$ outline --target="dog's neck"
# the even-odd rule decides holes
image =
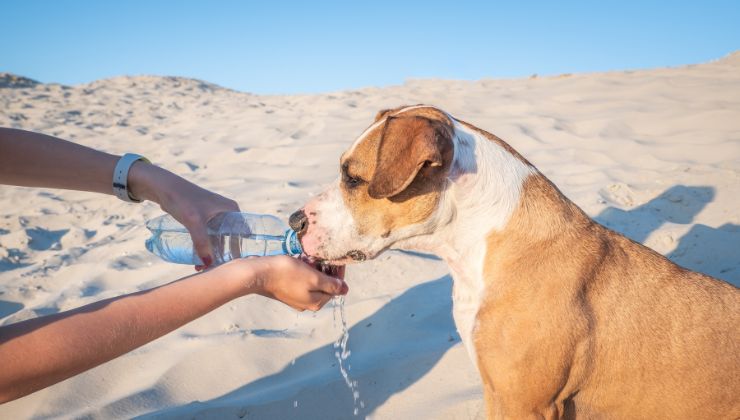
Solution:
[[[454,156],[446,188],[434,217],[430,219],[429,234],[414,237],[398,244],[399,246],[434,253],[446,261],[452,273],[454,281],[453,290],[454,316],[458,331],[473,362],[477,363],[476,351],[472,340],[476,316],[484,294],[484,265],[487,253],[492,251],[487,248],[487,239],[490,234],[504,230],[513,214],[519,207],[522,189],[526,179],[538,171],[497,138],[488,138],[485,134],[464,123],[453,120],[455,125]]]
[[[433,253],[446,260],[456,278],[480,278],[482,274],[482,260],[486,250],[486,238],[490,233],[503,230],[519,204],[522,188],[527,177],[538,172],[535,168],[497,141],[487,138],[483,133],[464,123],[453,120],[455,125],[454,156],[448,179],[448,184],[433,220],[432,234],[413,238],[401,245]]]

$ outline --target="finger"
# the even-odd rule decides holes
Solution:
[[[333,277],[322,274],[318,274],[317,284],[315,290],[332,295],[345,295],[348,291],[348,286],[343,280]]]
[[[310,292],[312,304],[307,308],[315,312],[319,310],[329,302],[333,297],[332,295],[321,292]]]
[[[320,302],[320,306],[323,308],[326,304],[332,300],[333,300],[334,296],[325,294],[321,297]]]
[[[195,227],[189,228],[195,251],[202,262],[206,267],[210,266],[214,262],[212,247],[211,247],[205,226],[201,225]]]
[[[340,279],[344,280],[345,276],[345,266],[343,265],[339,266],[335,266],[335,271],[334,276]]]
[[[240,208],[237,202],[233,200],[229,199],[227,199],[228,201],[228,206],[227,204],[228,211],[237,212],[241,211],[240,210]]]
[[[206,219],[209,220],[218,215],[222,213],[229,212],[240,212],[240,208],[237,202],[235,201],[215,193],[211,193],[210,197],[206,200],[210,202],[208,204],[208,209],[205,211]]]

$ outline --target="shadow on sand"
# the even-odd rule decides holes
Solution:
[[[0,300],[0,319],[4,318],[24,308],[23,304],[16,302]]]
[[[356,323],[350,330],[350,377],[358,382],[359,397],[363,404],[356,418],[364,418],[395,394],[402,391],[424,376],[459,339],[451,313],[451,277],[445,276],[412,287],[386,304],[370,316]],[[334,344],[328,344],[301,356],[275,374],[256,380],[222,396],[205,402],[197,402],[146,416],[160,418],[179,418],[183,416],[200,418],[315,419],[353,419],[353,395],[340,375],[336,362]]]
[[[644,243],[648,236],[666,223],[683,224],[692,224],[695,217],[715,198],[715,191],[713,187],[675,185],[648,202],[627,211],[612,207],[606,209],[594,219],[600,223],[640,243]],[[689,231],[680,238],[675,249],[666,256],[676,263],[691,270],[698,271],[729,282],[736,286],[740,286],[740,225],[727,223],[717,228],[713,228],[702,224],[694,224]]]

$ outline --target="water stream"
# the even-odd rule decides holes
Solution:
[[[334,324],[336,329],[337,312],[341,323],[341,335],[334,344],[335,354],[341,374],[353,397],[353,413],[356,417],[359,413],[360,409],[364,408],[364,402],[360,399],[360,395],[357,381],[352,379],[349,374],[351,367],[348,360],[351,352],[348,348],[349,332],[347,325],[345,307],[345,300],[344,296],[338,296],[333,299],[333,306]]]

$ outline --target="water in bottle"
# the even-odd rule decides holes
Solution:
[[[207,233],[216,259],[215,264],[220,264],[236,258],[255,256],[286,255],[300,255],[302,251],[296,232],[275,216],[233,212],[218,214],[207,223]],[[149,221],[146,226],[153,234],[146,242],[146,249],[166,261],[180,264],[199,265],[203,264],[194,250],[193,242],[187,229],[170,215],[164,215]]]

